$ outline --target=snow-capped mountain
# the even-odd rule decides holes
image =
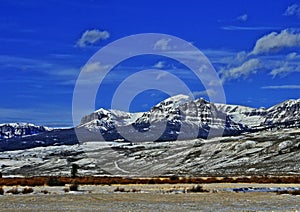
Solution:
[[[219,104],[215,104],[218,109],[224,112],[231,117],[232,120],[236,122],[244,125],[251,129],[255,129],[259,128],[263,129],[275,127],[285,128],[286,127],[296,127],[300,126],[300,99],[296,100],[289,100],[285,101],[267,109],[265,108],[259,108],[259,109],[241,106],[233,105]]]
[[[284,128],[285,127],[292,127],[300,125],[300,100],[289,100],[269,108],[254,108],[236,105],[216,104],[209,102],[202,98],[193,100],[188,96],[184,95],[178,95],[169,98],[152,107],[150,111],[142,113],[130,113],[114,110],[110,110],[100,109],[91,114],[84,117],[79,128],[84,128],[94,133],[100,132],[103,138],[107,140],[125,139],[134,141],[161,140],[178,140],[198,138],[206,138],[210,136],[220,136],[224,135],[228,136],[240,134],[244,132],[251,132],[276,127]]]
[[[37,126],[33,124],[29,123],[7,123],[5,124],[0,124],[0,139],[6,139],[16,137],[22,137],[36,134],[48,131],[52,130],[51,129],[47,127],[41,126]]]
[[[245,131],[245,127],[241,124],[234,121],[225,113],[217,108],[214,104],[202,99],[193,100],[188,96],[182,95],[178,95],[169,98],[152,107],[150,111],[142,113],[129,113],[113,110],[100,109],[89,115],[83,117],[80,128],[85,128],[92,132],[100,132],[105,140],[109,140],[122,139],[134,141],[165,140],[178,140],[198,138],[206,138],[209,136],[236,135]]]

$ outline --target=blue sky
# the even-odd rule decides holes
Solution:
[[[179,37],[191,43],[202,51],[212,63],[223,82],[227,103],[259,107],[267,107],[288,99],[298,99],[300,88],[299,78],[300,74],[300,1],[281,0],[225,1],[212,0],[208,1],[134,1],[77,0],[71,1],[47,0],[43,1],[33,0],[2,0],[0,8],[0,88],[2,93],[0,103],[0,122],[30,122],[52,126],[72,126],[72,98],[74,86],[81,69],[89,59],[102,47],[122,37],[140,33],[164,33]],[[157,68],[180,75],[186,67],[171,59],[153,56],[147,58],[143,56],[127,60],[115,67],[99,90],[95,108],[110,107],[110,100],[114,90],[123,79],[142,68]],[[149,91],[141,94],[133,101],[131,111],[148,110],[152,105],[165,98],[166,94]],[[203,86],[189,76],[182,76],[195,93],[202,94]]]

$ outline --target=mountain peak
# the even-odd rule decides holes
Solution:
[[[156,105],[154,106],[156,107],[162,105],[166,106],[171,105],[175,103],[177,105],[182,104],[193,100],[192,99],[190,96],[182,94],[177,94],[179,95],[172,96],[162,101]]]

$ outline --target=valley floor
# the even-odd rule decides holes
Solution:
[[[106,185],[100,186],[80,186],[78,192],[65,192],[62,187],[50,187],[46,186],[38,187],[33,187],[34,192],[30,194],[20,194],[16,195],[8,194],[0,195],[0,209],[4,211],[80,211],[241,211],[239,210],[248,211],[295,211],[300,209],[300,196],[292,195],[279,195],[273,192],[234,192],[225,190],[231,188],[272,188],[270,187],[282,188],[293,187],[298,188],[300,184],[226,184],[204,184],[202,187],[210,192],[192,193],[181,192],[196,185],[188,184],[179,184],[173,185],[169,184],[157,185],[114,185],[110,186]],[[46,190],[49,192],[48,195],[40,192]],[[12,187],[4,187],[5,192]],[[115,192],[124,189],[125,192]]]

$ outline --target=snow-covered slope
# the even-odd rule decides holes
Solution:
[[[33,124],[27,123],[7,123],[5,124],[0,124],[0,139],[6,139],[15,137],[19,137],[28,136],[44,132],[52,130],[50,128],[42,126],[37,126]]]
[[[300,99],[296,100],[288,100],[282,103],[276,105],[268,109],[266,117],[264,124],[275,124],[284,123],[288,125],[292,124],[296,124],[296,125],[300,123]]]
[[[296,100],[289,100],[285,101],[267,109],[265,108],[259,108],[259,109],[241,106],[235,105],[219,104],[215,104],[218,109],[224,112],[231,117],[232,120],[236,122],[247,126],[254,129],[259,127],[263,129],[266,128],[278,127],[282,128],[289,127],[295,127],[300,126],[300,99]]]
[[[229,115],[232,120],[238,123],[245,125],[249,127],[254,127],[259,126],[265,122],[265,117],[268,111],[264,108],[257,109],[255,108],[248,107],[236,105],[220,104],[215,104],[217,108],[218,109]]]
[[[131,144],[127,142],[89,142],[79,145],[69,145],[38,147],[30,149],[1,152],[0,169],[4,176],[15,175],[33,176],[48,175],[70,176],[70,172],[73,162],[79,166],[78,172],[79,176],[102,175],[125,175],[156,176],[174,175],[183,176],[239,176],[243,175],[247,176],[251,175],[255,176],[260,175],[300,175],[300,129],[295,128],[293,129],[281,129],[277,131],[264,131],[231,137],[215,138],[206,140],[202,139],[198,139],[186,141],[170,142],[146,142],[138,144]]]

